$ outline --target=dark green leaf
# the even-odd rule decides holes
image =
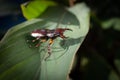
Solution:
[[[82,4],[78,4],[72,7],[67,10],[61,7],[60,13],[63,13],[61,14],[56,14],[59,10],[55,11],[53,7],[49,8],[48,12],[45,13],[47,14],[41,15],[41,19],[35,19],[28,21],[27,21],[12,28],[8,31],[0,43],[0,80],[46,80],[66,80],[68,74],[73,61],[74,56],[84,39],[89,29],[89,10],[83,2]],[[37,48],[33,47],[35,46],[30,47],[30,45],[34,45],[35,44],[31,42],[27,42],[27,41],[32,39],[30,35],[31,31],[35,30],[36,29],[41,29],[45,28],[50,29],[55,29],[56,27],[65,28],[67,28],[66,27],[71,29],[74,31],[67,31],[63,34],[68,37],[67,39],[63,40],[60,38],[55,39],[53,44],[51,46],[52,53],[50,57],[45,60],[45,59],[48,55],[48,50],[47,48],[49,40],[48,41],[43,43]],[[57,24],[59,23],[60,23],[58,27]],[[63,15],[64,11],[66,13]],[[51,14],[48,13],[51,12]]]

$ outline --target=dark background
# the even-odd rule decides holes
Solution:
[[[22,22],[25,21],[25,20],[21,12],[20,5],[22,3],[26,1],[24,0],[0,0],[0,40],[9,28]]]
[[[119,78],[118,80],[120,80],[120,72],[118,68],[114,62],[116,59],[116,58],[120,59],[120,57],[117,55],[120,55],[120,35],[119,37],[120,32],[119,30],[115,30],[113,25],[111,25],[111,27],[107,29],[103,29],[101,23],[102,22],[115,18],[120,18],[120,5],[119,7],[120,1],[118,0],[80,0],[77,2],[86,2],[86,4],[90,7],[91,11],[91,17],[90,21],[91,25],[90,26],[90,30],[85,40],[82,44],[77,54],[77,62],[75,67],[70,75],[74,80],[109,80],[111,70],[114,70],[116,74]],[[81,62],[83,57],[84,57],[88,58],[90,63],[87,66],[83,67],[81,66]],[[114,78],[112,79],[111,77],[111,80],[115,80]],[[120,28],[120,25],[119,26]],[[112,68],[109,68],[110,67]]]

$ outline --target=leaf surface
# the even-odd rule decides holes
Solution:
[[[41,0],[36,0],[32,1],[32,0],[31,1],[21,4],[21,8],[24,16],[26,19],[30,19],[35,18],[39,16],[41,14],[50,6],[55,6],[58,4],[52,1],[43,0],[39,1]]]
[[[45,13],[40,16],[39,19],[34,19],[20,24],[14,27],[9,30],[1,41],[0,44],[0,80],[7,80],[11,79],[12,80],[66,80],[71,68],[75,53],[76,53],[83,41],[89,29],[89,10],[85,4],[83,3],[79,4],[76,4],[76,5],[72,7],[67,9],[60,7],[51,7],[47,9]],[[33,47],[35,46],[30,47],[30,45],[34,45],[36,43],[31,42],[27,42],[27,40],[32,40],[32,38],[30,35],[31,31],[32,31],[36,29],[54,29],[57,27],[63,28],[68,28],[72,30],[73,31],[65,31],[64,35],[69,38],[64,40],[59,37],[54,40],[54,42],[51,46],[51,56],[45,60],[45,59],[48,55],[48,44],[49,40],[43,43],[37,48]]]

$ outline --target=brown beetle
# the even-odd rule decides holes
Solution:
[[[63,39],[67,38],[66,37],[64,34],[65,31],[68,30],[73,31],[71,29],[67,28],[58,28],[50,30],[48,29],[38,29],[31,32],[31,36],[35,38],[35,39],[31,41],[34,42],[37,40],[40,40],[40,42],[44,42],[48,40],[49,38],[50,40],[49,41],[48,48],[48,52],[49,56],[47,58],[46,56],[46,60],[51,54],[51,52],[50,45],[53,43],[54,39],[58,38],[56,37],[61,37]],[[36,46],[35,44],[35,47],[39,47],[40,45],[40,44],[39,42]]]

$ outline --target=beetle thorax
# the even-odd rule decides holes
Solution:
[[[53,33],[47,33],[47,37],[51,37],[50,38],[54,37],[55,34]]]

